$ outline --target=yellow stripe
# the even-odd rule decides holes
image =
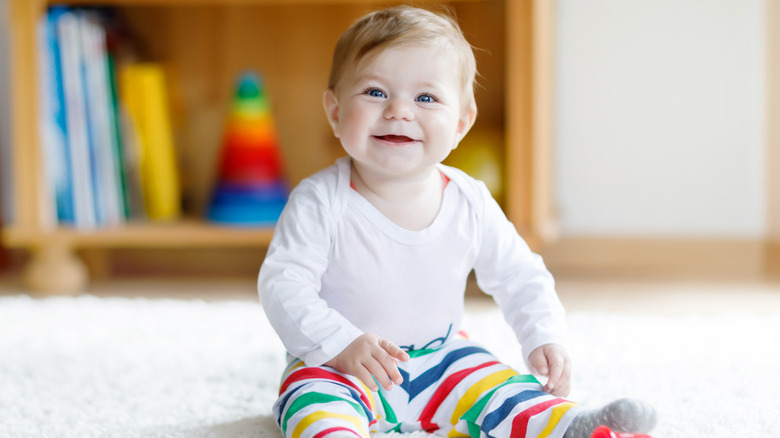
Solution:
[[[469,408],[475,404],[479,396],[488,390],[502,383],[511,377],[519,373],[511,369],[506,369],[487,376],[470,387],[458,402],[451,418],[451,424],[454,426],[459,421],[461,417]]]
[[[292,372],[298,368],[305,366],[305,365],[302,361],[298,361],[298,363],[293,365],[293,364],[289,365],[288,367],[289,367],[284,373],[281,379],[280,385],[280,389],[284,384],[284,383]]]
[[[348,421],[356,426],[357,430],[363,432],[363,426],[356,417],[349,415],[329,412],[325,411],[316,411],[303,418],[296,426],[292,434],[292,438],[299,438],[304,431],[313,423],[321,419],[334,418],[339,418]]]
[[[549,436],[555,428],[560,420],[567,411],[571,408],[575,406],[575,404],[570,402],[566,402],[558,405],[553,408],[550,419],[547,425],[543,431],[539,434],[537,438],[545,438]]]
[[[289,375],[289,374],[298,368],[306,366],[304,362],[299,360],[298,363],[288,368],[285,373],[285,376]]]
[[[366,394],[370,404],[369,408],[370,408],[371,412],[376,413],[376,406],[373,394],[369,388],[362,382],[362,380],[355,378],[360,385],[363,389],[364,393]]]
[[[447,436],[449,437],[447,438],[471,438],[470,434],[465,434],[459,431],[453,427]]]

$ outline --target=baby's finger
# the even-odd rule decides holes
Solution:
[[[393,382],[391,382],[390,378],[381,363],[372,357],[371,360],[365,361],[367,362],[363,364],[366,368],[381,386],[387,390],[391,390]],[[373,391],[377,391],[378,387],[374,384],[374,386],[368,386]]]
[[[384,369],[389,378],[397,385],[403,384],[403,378],[398,368],[397,363],[398,359],[393,357],[388,354],[382,354],[381,357],[375,357],[380,363]]]
[[[547,376],[549,373],[548,361],[545,353],[544,352],[543,348],[538,348],[532,352],[529,358],[529,363],[534,370],[540,375]]]
[[[547,357],[549,368],[548,380],[546,385],[544,389],[547,392],[552,392],[555,387],[558,383],[564,371],[565,362],[562,356],[556,354],[552,354]]]
[[[552,392],[553,395],[560,397],[565,397],[569,394],[571,387],[571,362],[567,358],[564,362],[563,372],[555,385],[555,388]]]
[[[557,397],[567,397],[570,392],[570,381],[565,381],[562,379],[557,382],[555,388],[549,393]]]
[[[409,356],[408,353],[390,341],[385,339],[380,339],[379,345],[389,354],[393,357],[401,361],[405,362],[409,360]]]
[[[361,366],[355,371],[353,375],[363,382],[365,386],[369,388],[370,391],[374,392],[378,391],[378,387],[370,371],[365,366]]]

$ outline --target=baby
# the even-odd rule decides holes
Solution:
[[[654,409],[639,401],[620,400],[594,411],[562,399],[570,393],[571,365],[564,346],[564,313],[550,273],[517,233],[483,183],[441,163],[471,129],[477,113],[474,95],[476,64],[473,52],[453,18],[418,8],[401,6],[368,14],[348,28],[336,45],[328,87],[323,99],[326,117],[348,156],[303,181],[292,191],[259,274],[258,289],[265,312],[289,352],[290,362],[284,374],[274,412],[285,438],[368,437],[370,432],[427,432],[450,437],[546,437],[587,438],[599,423],[618,431],[645,432],[655,425]],[[522,345],[528,367],[547,378],[544,386],[532,375],[520,375],[460,332],[466,281],[472,269],[482,290],[493,296]]]

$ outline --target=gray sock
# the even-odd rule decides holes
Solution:
[[[598,410],[586,411],[576,417],[565,433],[564,438],[590,438],[594,429],[600,425],[606,425],[616,432],[633,433],[647,433],[656,425],[657,417],[655,410],[650,404],[639,400],[631,399],[619,399]]]

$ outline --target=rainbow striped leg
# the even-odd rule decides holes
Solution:
[[[409,377],[412,381],[411,388],[421,388],[410,392],[412,411],[418,411],[417,425],[420,429],[450,437],[498,437],[525,438],[562,437],[571,421],[584,408],[542,392],[542,385],[532,376],[519,374],[473,342],[466,340],[454,340],[430,354],[412,359],[411,363],[401,365],[413,373]]]
[[[321,438],[335,432],[368,437],[370,432],[409,432],[421,430],[447,437],[544,438],[561,438],[571,422],[584,408],[541,391],[543,386],[532,376],[519,374],[472,341],[456,339],[437,349],[410,351],[410,361],[398,364],[404,383],[389,391],[381,389],[374,394],[356,378],[342,374],[329,367],[305,367],[299,359],[292,362],[284,376],[279,398],[274,406],[274,411],[285,438]]]
[[[585,408],[541,391],[542,387],[532,376],[519,375],[509,379],[505,382],[487,393],[462,416],[462,420],[450,434],[451,437],[466,436],[477,438],[481,436],[523,438],[562,438],[573,419]]]
[[[285,438],[322,438],[330,434],[352,434],[358,437],[369,437],[370,428],[376,423],[376,405],[372,392],[356,378],[342,374],[329,367],[307,367],[298,359],[290,364],[283,378],[279,398],[275,404],[273,410]]]

